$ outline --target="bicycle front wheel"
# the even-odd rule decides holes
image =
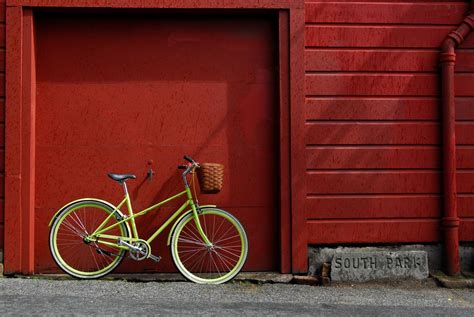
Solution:
[[[55,261],[60,268],[67,273],[77,278],[86,279],[99,278],[109,273],[117,267],[123,259],[126,251],[103,243],[86,241],[85,237],[93,233],[114,211],[112,207],[100,201],[94,200],[84,200],[72,204],[65,208],[56,218],[51,227],[49,241],[51,253]],[[115,227],[107,230],[106,234],[120,237],[128,237],[129,233],[128,229],[124,222]],[[107,226],[111,226],[119,221],[120,216],[116,213],[108,219]]]
[[[227,282],[236,276],[242,268],[245,262],[248,251],[248,241],[243,227],[237,219],[227,212],[219,209],[213,208],[204,209],[199,216],[199,223],[212,245],[206,245],[196,225],[196,221],[193,213],[189,213],[177,224],[172,237],[171,246],[172,257],[175,264],[184,277],[191,281],[202,284],[218,284]]]

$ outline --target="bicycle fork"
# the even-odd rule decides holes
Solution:
[[[185,156],[185,159],[189,162],[193,164],[192,166],[188,166],[186,170],[182,175],[188,200],[193,212],[195,224],[199,233],[203,239],[205,244],[207,248],[212,248],[213,244],[210,241],[202,228],[199,220],[199,216],[200,212],[198,212],[199,207],[198,203],[195,203],[192,194],[189,183],[188,184],[187,176],[190,172],[194,173],[194,170],[197,164],[190,158]]]
[[[199,220],[200,209],[199,205],[195,204],[192,198],[191,193],[188,186],[187,190],[190,203],[193,213],[194,219],[197,229],[199,233],[203,239],[205,244],[206,244],[206,247],[211,248],[213,245],[208,238],[203,229]]]

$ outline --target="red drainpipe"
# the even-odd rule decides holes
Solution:
[[[440,56],[442,88],[442,99],[443,155],[443,166],[444,172],[443,176],[444,186],[444,215],[442,219],[442,226],[444,234],[444,258],[445,272],[449,275],[456,275],[460,273],[459,242],[459,227],[460,221],[457,213],[456,198],[456,153],[455,130],[455,101],[454,78],[454,68],[456,59],[455,48],[461,44],[474,27],[474,0],[471,2],[469,11],[463,21],[456,30],[451,31],[442,44],[442,52]]]

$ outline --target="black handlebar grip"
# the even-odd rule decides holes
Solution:
[[[191,163],[194,163],[194,160],[188,156],[186,155],[185,154],[184,159]]]
[[[178,165],[178,169],[185,169],[188,167],[185,165]]]

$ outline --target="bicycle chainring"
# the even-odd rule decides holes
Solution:
[[[129,250],[129,254],[132,259],[137,261],[141,261],[149,257],[151,252],[151,248],[149,244],[144,240],[139,240],[137,241],[132,243],[133,246],[140,249],[141,250]]]

